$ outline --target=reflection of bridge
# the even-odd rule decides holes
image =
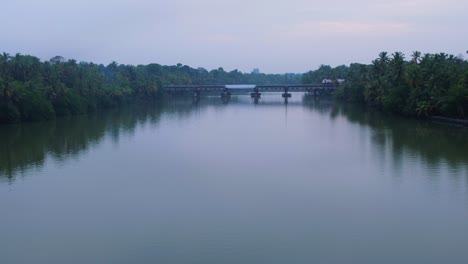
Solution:
[[[257,100],[261,97],[261,91],[276,92],[283,92],[281,96],[287,100],[292,95],[288,92],[304,92],[316,96],[330,95],[336,90],[337,86],[331,83],[322,83],[320,84],[287,85],[184,85],[164,86],[163,88],[166,93],[171,94],[175,94],[192,93],[194,99],[197,100],[200,98],[202,92],[221,92],[221,98],[225,99],[229,99],[232,91],[241,92],[250,92],[251,97]]]

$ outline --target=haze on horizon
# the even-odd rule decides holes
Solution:
[[[115,61],[122,64],[140,64],[157,63],[165,65],[184,64],[194,67],[203,67],[209,70],[220,67],[226,70],[238,69],[249,73],[254,67],[265,73],[305,72],[325,63],[334,66],[355,62],[369,63],[382,51],[403,51],[408,58],[413,50],[418,50],[424,53],[444,52],[456,55],[466,53],[468,40],[468,15],[468,1],[448,0],[367,0],[345,1],[336,0],[322,1],[298,0],[283,1],[247,0],[228,1],[210,0],[133,1],[129,0],[70,0],[16,0],[2,3],[0,52],[29,54],[47,60],[56,55],[79,60],[106,64]]]

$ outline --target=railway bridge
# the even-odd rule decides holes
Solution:
[[[316,96],[324,96],[332,94],[336,90],[338,86],[332,83],[322,83],[318,84],[287,85],[208,85],[180,85],[162,86],[165,93],[174,95],[181,94],[185,94],[189,93],[192,94],[194,100],[198,101],[203,93],[207,93],[220,92],[220,95],[223,100],[228,100],[233,92],[246,93],[250,93],[250,96],[256,100],[258,100],[261,96],[261,91],[274,92],[283,92],[282,97],[286,100],[291,97],[291,92],[304,92]]]

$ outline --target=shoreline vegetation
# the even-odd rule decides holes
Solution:
[[[300,83],[302,74],[264,74],[255,69],[250,73],[243,73],[237,70],[227,72],[222,68],[209,71],[203,68],[195,69],[185,65],[179,64],[172,66],[165,66],[157,64],[141,65],[124,65],[113,62],[106,66],[104,65],[65,59],[59,56],[54,57],[47,61],[42,61],[35,56],[17,54],[13,56],[3,52],[0,56],[0,123],[12,123],[24,121],[37,121],[54,119],[59,116],[78,115],[95,112],[99,109],[116,107],[124,104],[136,102],[161,100],[162,94],[160,89],[163,85],[218,84],[254,83],[261,84],[290,83]]]
[[[403,116],[433,119],[440,121],[466,125],[468,116],[468,62],[460,55],[456,56],[443,53],[422,55],[416,50],[411,56],[411,60],[405,60],[405,56],[400,52],[396,52],[390,55],[386,52],[381,52],[377,58],[370,65],[354,63],[348,67],[343,65],[333,68],[322,64],[318,70],[308,72],[303,75],[303,83],[315,82],[326,78],[336,80],[341,78],[346,80],[335,94],[336,98],[346,101],[366,105],[387,112],[395,113]]]
[[[251,83],[259,85],[272,84],[299,84],[320,83],[325,80],[336,81],[340,79],[345,80],[334,95],[339,100],[366,105],[384,112],[390,112],[405,116],[424,118],[435,118],[439,121],[449,121],[466,125],[468,116],[468,62],[461,57],[443,53],[422,55],[416,50],[408,61],[400,51],[390,54],[383,52],[370,65],[353,63],[349,66],[342,65],[333,68],[327,65],[321,65],[318,69],[301,74],[265,74],[256,69],[249,73],[243,73],[237,70],[227,72],[222,68],[209,71],[203,68],[192,68],[186,65],[163,66],[155,63],[146,65],[124,65],[113,62],[107,65],[69,60],[56,56],[47,61],[42,61],[34,56],[17,54],[13,56],[6,53],[0,54],[0,123],[12,123],[26,121],[52,120],[59,116],[77,115],[95,112],[99,109],[115,107],[133,102],[162,100],[162,93],[160,89],[163,85],[240,84]]]

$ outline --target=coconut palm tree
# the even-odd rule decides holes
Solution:
[[[0,61],[1,63],[6,62],[10,59],[10,55],[8,53],[2,52],[4,53],[0,54]]]
[[[387,65],[388,64],[390,60],[387,52],[381,52],[376,60],[373,61],[373,64],[375,68],[378,72],[382,74],[385,72]]]
[[[4,75],[0,77],[4,77],[6,75],[7,69],[7,64],[11,57],[10,56],[8,53],[2,52],[4,53],[0,54],[0,75]]]
[[[404,68],[403,67],[405,62],[404,60],[404,56],[402,52],[396,52],[392,54],[392,58],[391,62],[392,68],[394,74],[395,80],[399,80],[402,76]]]
[[[388,63],[390,59],[389,60],[388,53],[386,52],[382,52],[378,54],[380,55],[379,56],[378,60],[382,63]]]
[[[414,51],[412,55],[412,62],[416,64],[418,64],[421,60],[421,52],[417,51]]]

